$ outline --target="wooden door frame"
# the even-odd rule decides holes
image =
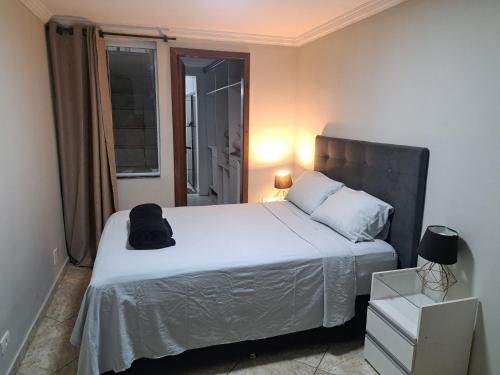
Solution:
[[[240,60],[244,65],[243,73],[244,87],[243,115],[242,170],[242,203],[248,202],[248,160],[249,138],[249,91],[250,69],[250,53],[194,49],[171,47],[170,52],[171,86],[173,133],[174,169],[175,201],[175,206],[187,206],[187,179],[185,145],[185,111],[184,104],[185,86],[183,66],[181,59],[183,57],[193,57],[215,59]]]

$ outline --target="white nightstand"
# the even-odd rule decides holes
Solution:
[[[467,374],[468,364],[478,302],[477,298],[467,298],[441,301],[432,296],[432,291],[424,290],[420,278],[417,273],[418,268],[374,273],[372,278],[371,297],[368,308],[364,355],[366,360],[382,375],[414,374],[419,375],[454,375]]]

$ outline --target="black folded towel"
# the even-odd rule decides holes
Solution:
[[[167,220],[162,217],[162,212],[161,207],[155,204],[143,204],[133,208],[129,214],[130,224],[129,243],[136,249],[157,249],[175,245],[175,240],[172,238],[173,232],[171,227]]]
[[[162,210],[160,206],[156,204],[150,203],[146,204],[142,204],[134,207],[131,211],[129,215],[130,220],[133,221],[140,220],[144,218],[162,218]]]

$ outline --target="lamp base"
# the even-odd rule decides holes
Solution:
[[[422,281],[423,287],[433,291],[444,292],[443,299],[444,300],[449,290],[453,285],[457,283],[457,279],[451,271],[446,265],[439,264],[431,262],[426,262],[420,269],[417,273]]]
[[[275,197],[280,199],[283,200],[284,200],[287,194],[288,190],[289,189],[276,189]]]

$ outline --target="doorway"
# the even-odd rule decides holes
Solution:
[[[248,149],[249,57],[247,53],[171,48],[172,104],[173,117],[175,206],[182,206],[243,203],[248,201]]]
[[[196,119],[197,115],[196,108],[196,94],[188,94],[187,92],[185,100],[186,120],[185,119],[186,133],[186,157],[187,179],[187,194],[193,194],[198,191],[197,186],[196,174],[197,160],[197,132]],[[186,79],[191,78],[186,75]]]

